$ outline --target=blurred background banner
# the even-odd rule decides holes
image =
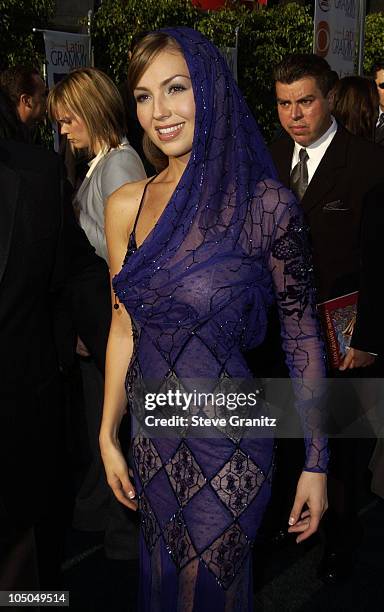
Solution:
[[[237,82],[238,78],[237,68],[238,52],[237,45],[236,47],[220,47],[220,51],[224,58],[225,58],[234,78]]]
[[[49,30],[43,30],[45,49],[46,63],[46,72],[45,76],[48,89],[50,89],[72,70],[78,68],[89,67],[91,64],[91,37],[87,34],[80,34]],[[54,146],[57,152],[59,148],[59,136],[56,125],[54,127]]]
[[[314,27],[314,33],[313,52],[326,59],[330,65],[332,69],[336,71],[340,77],[351,75],[355,73],[355,63],[357,52],[359,45],[359,0],[316,0],[315,4]]]
[[[87,67],[91,65],[91,40],[89,35],[63,32],[48,30],[43,30],[44,37],[47,73],[47,83],[49,88],[53,87],[62,77],[73,69]]]

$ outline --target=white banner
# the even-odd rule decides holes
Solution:
[[[90,36],[83,34],[77,34],[45,30],[44,32],[45,52],[46,56],[48,87],[50,88],[58,82],[62,77],[73,69],[90,66],[91,61],[90,42]]]
[[[355,73],[355,62],[357,58],[357,54],[359,39],[359,17],[358,12],[359,0],[315,0],[314,35],[313,49],[314,53],[326,59],[330,65],[332,69],[336,71],[340,77],[350,75]]]
[[[45,30],[43,31],[45,46],[47,83],[49,90],[72,70],[79,68],[91,66],[91,40],[89,35],[69,33],[56,31]],[[54,129],[54,141],[55,149],[57,152],[59,145],[59,137],[56,129]]]

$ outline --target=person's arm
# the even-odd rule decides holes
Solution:
[[[272,276],[281,326],[282,343],[295,392],[297,405],[303,426],[306,449],[306,460],[297,488],[296,495],[289,522],[291,526],[289,531],[300,533],[296,541],[300,542],[307,538],[317,530],[320,519],[327,507],[326,474],[328,459],[327,441],[322,432],[322,415],[319,401],[322,395],[325,376],[325,366],[324,349],[320,336],[320,329],[316,314],[315,298],[312,281],[311,255],[306,231],[303,224],[301,212],[291,193],[284,188],[271,184],[268,191],[264,191],[263,198],[264,213],[262,223],[263,240],[267,243],[268,265]],[[305,503],[309,509],[303,511]]]
[[[105,360],[105,353],[110,323],[111,304],[110,299],[108,266],[102,259],[96,255],[84,232],[76,221],[71,203],[71,191],[68,183],[61,175],[62,226],[52,283],[52,289],[55,294],[55,308],[57,316],[56,333],[60,354],[72,355],[76,343],[69,338],[67,326],[74,332],[79,335],[95,360],[96,364],[100,371],[104,376]],[[63,321],[66,325],[63,329]]]
[[[133,499],[136,493],[129,477],[127,464],[122,454],[118,438],[119,427],[126,409],[126,403],[125,378],[132,354],[133,348],[133,342],[131,320],[125,308],[121,304],[118,309],[112,309],[112,319],[107,348],[106,361],[104,402],[103,415],[99,439],[102,457],[108,482],[118,500],[130,509],[137,509],[137,504]],[[130,215],[126,197],[117,192],[108,201],[106,208],[106,222],[105,226],[110,263],[110,270],[111,278],[120,271],[127,247],[127,228],[130,222]]]

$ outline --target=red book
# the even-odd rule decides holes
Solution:
[[[318,310],[324,333],[328,358],[330,367],[334,369],[338,368],[350,345],[352,335],[356,319],[358,292],[354,292],[318,304]]]

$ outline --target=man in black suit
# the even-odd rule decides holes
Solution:
[[[313,54],[288,56],[275,70],[277,104],[280,121],[287,134],[271,145],[271,152],[281,181],[295,191],[300,201],[311,232],[315,278],[319,303],[357,290],[359,286],[360,264],[360,231],[363,199],[366,193],[383,178],[384,153],[379,147],[353,135],[337,124],[330,111],[330,100],[329,79],[331,71],[326,61]],[[372,365],[374,360],[372,354],[377,352],[376,337],[373,322],[358,318],[349,352],[342,365],[342,369]],[[296,189],[294,183],[296,170],[301,164],[304,178]],[[300,162],[300,153],[306,157],[306,161]]]
[[[372,73],[376,84],[379,97],[379,112],[376,126],[375,135],[375,142],[383,146],[384,144],[384,61],[376,63],[373,67]]]
[[[375,327],[375,321],[365,315],[367,302],[372,298],[364,294],[360,281],[360,234],[364,195],[383,178],[384,153],[380,147],[352,135],[336,122],[330,111],[330,105],[334,76],[325,60],[312,54],[287,56],[274,71],[279,118],[286,134],[271,145],[271,152],[281,181],[295,192],[302,206],[312,239],[314,271],[318,302],[325,301],[360,289],[358,312],[350,349],[340,365],[340,372],[353,369],[368,368],[373,365],[380,348]],[[355,500],[348,498],[349,485],[345,485],[345,473],[348,469],[349,444],[335,445],[330,468],[330,502],[327,557],[323,566],[323,576],[330,579],[337,577],[336,549],[343,564],[350,553],[344,546],[351,533],[342,526],[352,527],[356,518]],[[343,499],[339,504],[332,490],[333,469],[338,472],[336,490]],[[354,479],[351,463],[349,479]]]
[[[65,197],[60,160],[55,154],[38,147],[6,139],[0,142],[0,442],[0,590],[43,588],[56,588],[62,540],[63,476],[63,394],[54,331],[54,296],[63,291],[75,326],[103,367],[111,308],[108,287],[108,269],[104,262],[96,256],[85,235],[76,222],[70,203]],[[0,133],[19,137],[17,120],[7,102],[0,94]],[[95,292],[99,295],[98,312],[93,306]]]

